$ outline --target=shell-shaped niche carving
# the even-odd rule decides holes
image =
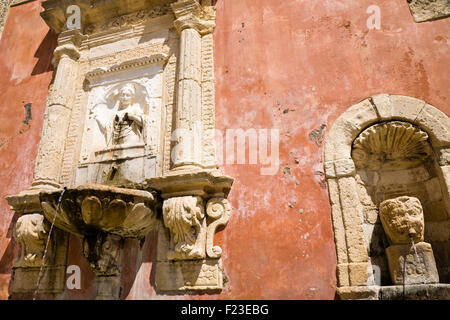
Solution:
[[[431,149],[428,140],[428,134],[409,123],[397,121],[391,121],[374,125],[363,131],[355,140],[353,144],[352,157],[357,168],[362,168],[371,170],[386,169],[403,169],[416,167],[431,155]]]

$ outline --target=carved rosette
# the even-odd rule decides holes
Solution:
[[[394,121],[383,123],[372,126],[362,132],[353,144],[352,157],[357,168],[366,168],[370,170],[377,170],[382,167],[386,169],[409,168],[417,166],[425,160],[431,155],[431,149],[428,143],[428,135],[424,132],[410,124],[405,122]]]

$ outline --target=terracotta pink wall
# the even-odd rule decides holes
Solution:
[[[39,16],[41,10],[40,1],[35,1],[11,8],[0,43],[0,182],[0,299],[8,299],[10,278],[13,256],[18,253],[18,247],[12,239],[12,228],[17,218],[9,208],[4,196],[17,194],[30,186],[32,181],[34,166],[42,125],[48,88],[52,75],[51,57],[56,41],[56,36],[49,32],[49,29]],[[24,106],[28,103],[32,103],[31,112],[32,119],[25,125],[26,115]]]
[[[422,99],[449,114],[449,54],[448,47],[450,24],[449,19],[419,24],[414,22],[406,1],[363,0],[359,1],[219,0],[217,4],[216,55],[216,121],[218,129],[239,128],[275,128],[280,130],[280,171],[275,176],[259,176],[259,166],[225,165],[225,172],[235,178],[236,182],[229,197],[234,209],[229,225],[223,233],[223,246],[225,253],[225,267],[230,280],[229,286],[220,297],[226,298],[285,299],[333,299],[336,285],[335,269],[336,261],[328,195],[323,173],[323,144],[309,136],[325,124],[324,138],[335,120],[349,107],[368,97],[380,93],[400,94]],[[370,5],[378,5],[381,9],[381,30],[368,30],[366,22],[370,15],[365,12]]]
[[[224,250],[224,264],[229,283],[221,294],[184,297],[199,299],[334,299],[336,283],[336,259],[328,195],[323,173],[323,142],[333,122],[350,106],[370,96],[380,93],[400,94],[422,99],[449,114],[449,67],[448,48],[450,19],[418,24],[413,21],[406,1],[362,0],[358,1],[234,0],[218,0],[217,5],[217,28],[215,34],[216,56],[216,121],[218,129],[224,130],[232,128],[280,129],[280,171],[272,176],[261,176],[259,165],[223,165],[224,172],[236,180],[229,197],[233,207],[232,217],[226,229],[218,234],[216,241]],[[0,127],[0,138],[13,136],[12,141],[0,148],[2,186],[0,186],[0,231],[0,285],[1,299],[8,296],[7,287],[13,250],[9,243],[13,216],[3,199],[4,195],[17,193],[30,185],[50,72],[29,75],[39,60],[33,56],[43,41],[51,44],[50,38],[46,38],[47,29],[38,15],[39,6],[37,1],[12,9],[0,47],[0,95],[0,118],[8,119],[6,127]],[[158,296],[153,289],[155,250],[155,235],[151,232],[140,255],[137,241],[127,240],[126,245],[122,299],[180,298],[176,296]],[[93,275],[81,253],[80,241],[73,236],[70,243],[69,264],[76,264],[82,267],[82,290],[66,290],[65,298],[93,298]],[[368,30],[366,10],[371,4],[381,7],[381,30]],[[33,122],[27,132],[18,135],[24,116],[23,103],[33,102]],[[42,59],[49,62],[50,44]],[[25,23],[21,20],[25,14],[29,20]],[[318,129],[315,139],[310,133]]]

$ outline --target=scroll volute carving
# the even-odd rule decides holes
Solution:
[[[164,202],[163,210],[164,224],[170,231],[171,239],[171,250],[168,254],[169,260],[181,260],[200,259],[205,257],[206,224],[203,201],[201,197],[196,197],[189,196],[185,197],[178,197],[169,199]]]
[[[216,233],[217,229],[222,228],[226,226],[229,220],[231,212],[231,207],[227,199],[221,198],[213,198],[208,201],[206,208],[208,219],[207,239],[206,248],[208,257],[213,258],[217,258],[221,257],[222,249],[218,246],[213,245],[215,233]]]
[[[219,227],[226,226],[230,216],[231,208],[227,200],[223,198],[214,198],[209,200],[206,205],[206,213],[205,215],[204,202],[201,197],[186,196],[188,197],[178,197],[169,199],[164,202],[163,210],[164,224],[170,231],[171,250],[168,254],[168,260],[187,260],[209,258],[221,258],[222,248],[213,245],[215,233]]]

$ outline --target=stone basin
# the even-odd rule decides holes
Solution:
[[[126,238],[142,238],[159,223],[157,218],[158,202],[151,192],[141,190],[120,188],[95,184],[87,184],[74,188],[51,191],[41,191],[39,197],[44,215],[50,223],[54,221],[55,226],[63,230],[76,235],[83,236],[100,230]]]

